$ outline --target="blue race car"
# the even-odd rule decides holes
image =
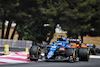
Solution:
[[[53,41],[53,45],[51,47],[47,47],[45,54],[46,61],[50,61],[55,60],[53,61],[58,61],[61,60],[59,61],[64,60],[70,60],[70,62],[76,61],[75,60],[75,53],[76,49],[70,48],[69,43],[65,40],[61,41]]]
[[[45,60],[46,61],[64,61],[68,60],[70,62],[80,61],[78,60],[80,59],[88,61],[89,59],[89,52],[88,48],[73,48],[69,46],[69,41],[68,43],[67,39],[62,38],[58,38],[58,41],[53,41],[52,43],[54,44],[50,46],[46,46],[45,49],[44,53],[45,55],[44,54]],[[34,45],[34,47],[33,45],[30,49],[29,55],[30,53],[30,60],[35,60],[42,59],[41,52],[42,51],[39,46]]]

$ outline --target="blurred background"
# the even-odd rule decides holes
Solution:
[[[47,42],[48,44],[60,37],[63,36],[67,38],[78,38],[82,39],[84,43],[92,43],[98,45],[100,45],[100,0],[0,0],[0,38],[2,39],[6,39],[23,40],[28,40],[32,41],[36,43],[40,43]]]

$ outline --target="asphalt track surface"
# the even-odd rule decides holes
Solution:
[[[34,62],[21,64],[10,64],[4,65],[0,65],[0,67],[100,67],[100,59],[91,59],[87,62],[81,61],[73,63],[65,62]]]
[[[63,62],[35,62],[25,63],[11,64],[6,64],[0,65],[0,67],[100,67],[100,58],[89,58],[91,59],[87,62],[83,61],[75,62],[76,63]],[[20,49],[16,48],[10,48],[10,51],[16,51],[14,50],[19,51],[24,51],[24,49],[18,48]],[[95,56],[100,56],[100,54],[98,54]],[[0,52],[2,49],[4,48],[0,48]]]

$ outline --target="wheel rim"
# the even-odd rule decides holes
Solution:
[[[40,53],[40,47],[38,47],[37,51],[37,55],[41,54]]]
[[[87,62],[89,59],[89,55],[90,49],[88,47],[87,58]]]
[[[94,51],[94,54],[96,54],[96,48]]]
[[[73,59],[75,63],[76,58],[75,60],[75,55],[76,49],[74,49],[73,55]]]

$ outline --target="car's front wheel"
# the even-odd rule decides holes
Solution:
[[[30,56],[30,60],[36,60],[34,61],[38,60],[40,53],[41,55],[40,47],[36,46],[32,46],[30,49],[30,54],[29,52]]]

